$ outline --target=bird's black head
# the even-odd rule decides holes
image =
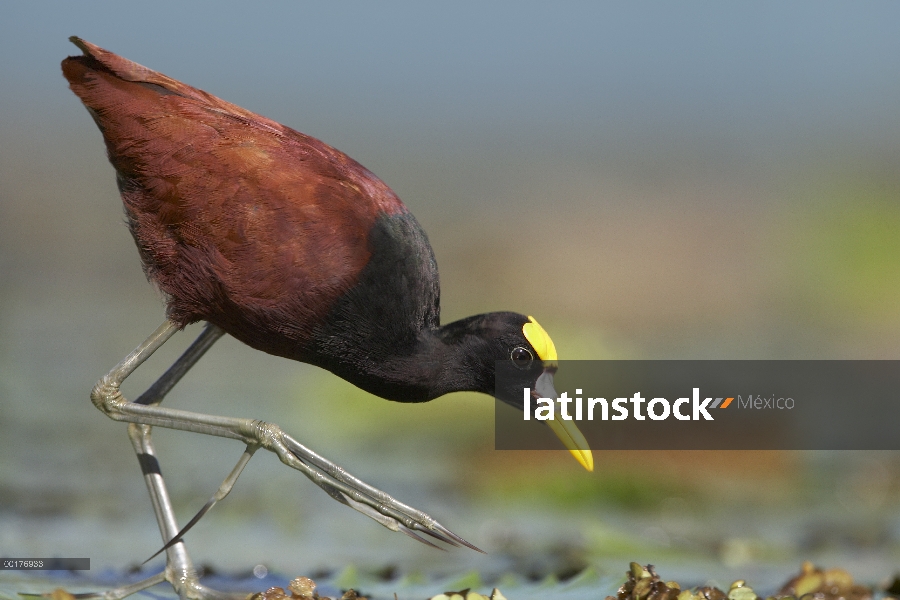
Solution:
[[[505,361],[514,368],[517,375],[516,382],[532,388],[544,369],[542,356],[525,335],[525,326],[532,322],[529,317],[514,312],[495,312],[470,317],[442,326],[440,336],[444,344],[452,350],[453,358],[449,361],[453,366],[447,375],[457,380],[452,385],[453,391],[466,390],[482,392],[497,397],[503,401],[521,409],[522,404],[521,387],[516,394],[512,384],[502,391],[495,390],[495,367],[498,362]],[[541,346],[546,358],[550,356]]]
[[[521,411],[524,406],[524,389],[528,389],[533,398],[558,398],[553,383],[553,375],[557,369],[558,356],[552,339],[533,317],[510,312],[497,312],[474,316],[442,327],[443,341],[457,350],[457,363],[463,369],[459,376],[472,378],[469,389],[489,394]],[[572,421],[553,420],[546,422],[579,462],[589,470],[593,470],[593,460],[586,441]]]
[[[482,362],[482,367],[488,374],[491,388],[481,390],[520,410],[523,406],[523,388],[535,390],[538,380],[546,373],[552,374],[556,369],[557,354],[553,342],[540,325],[532,318],[520,314],[503,312],[484,315],[486,321],[494,325],[486,331],[489,348],[482,349],[483,357],[490,359]]]

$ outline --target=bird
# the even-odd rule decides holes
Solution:
[[[167,557],[167,570],[127,589],[128,594],[167,579],[181,596],[209,598],[217,593],[199,583],[182,538],[187,529],[230,490],[257,448],[269,449],[336,499],[389,527],[434,546],[419,534],[479,550],[426,514],[396,500],[310,450],[272,423],[188,412],[159,405],[166,394],[216,340],[226,333],[258,351],[318,366],[380,398],[402,402],[425,402],[454,391],[480,391],[522,410],[524,387],[555,397],[552,380],[559,361],[553,340],[533,317],[514,312],[491,312],[441,325],[438,267],[425,231],[398,196],[367,168],[326,143],[180,82],[74,36],[70,39],[83,53],[62,60],[63,75],[100,129],[146,277],[162,292],[166,306],[165,322],[98,382],[90,394],[94,405],[111,418],[126,423],[155,507]],[[241,459],[208,503],[186,527],[178,528],[150,438],[154,425],[237,439],[247,444]],[[178,331],[195,322],[207,323],[197,340],[143,395],[130,402],[119,389],[123,380]],[[572,421],[547,421],[575,458],[590,472],[594,461],[586,441]],[[518,374],[515,384],[495,389],[495,362],[511,361]]]

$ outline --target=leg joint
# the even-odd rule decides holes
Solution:
[[[283,441],[284,432],[278,425],[260,420],[253,420],[250,424],[252,431],[252,437],[259,446],[271,451],[275,451],[283,445]]]
[[[119,388],[119,383],[115,382],[113,378],[108,375],[100,379],[91,391],[90,398],[95,407],[112,419],[118,420],[119,411],[117,409],[126,401],[122,395]]]

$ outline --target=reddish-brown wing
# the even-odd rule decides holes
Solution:
[[[352,284],[370,257],[367,234],[378,215],[406,211],[399,199],[383,182],[350,158],[322,142],[80,40],[74,40],[86,55],[65,59],[62,69],[71,87],[89,109],[103,133],[111,162],[116,170],[130,224],[147,273],[168,296],[170,317],[183,324],[199,320],[210,320],[253,345],[241,332],[254,330],[253,337],[276,333],[296,343],[305,341],[311,327]]]

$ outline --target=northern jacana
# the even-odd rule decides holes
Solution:
[[[324,143],[74,37],[69,39],[84,53],[61,62],[64,75],[101,130],[146,275],[166,295],[167,319],[151,336],[97,383],[90,398],[111,419],[129,422],[129,432],[151,495],[167,553],[167,571],[140,583],[104,594],[116,598],[168,579],[182,597],[211,597],[217,593],[199,584],[180,536],[213,504],[228,493],[249,458],[260,447],[275,452],[283,462],[300,471],[335,498],[388,527],[425,541],[416,531],[451,544],[472,546],[424,513],[403,504],[349,474],[267,422],[199,414],[158,406],[165,395],[224,332],[263,352],[317,365],[380,397],[401,402],[423,402],[453,391],[475,391],[495,395],[495,361],[515,360],[523,385],[551,394],[557,356],[553,341],[533,318],[511,312],[483,314],[440,325],[438,268],[425,232],[396,195],[380,179],[352,159]],[[184,529],[179,531],[149,435],[152,425],[238,439],[248,446],[241,460],[210,501]],[[178,330],[198,320],[208,322],[202,334],[172,367],[136,401],[127,401],[118,390],[123,380]],[[548,421],[570,452],[590,471],[593,465],[590,449],[571,421]],[[522,396],[500,392],[499,399],[521,409]]]

